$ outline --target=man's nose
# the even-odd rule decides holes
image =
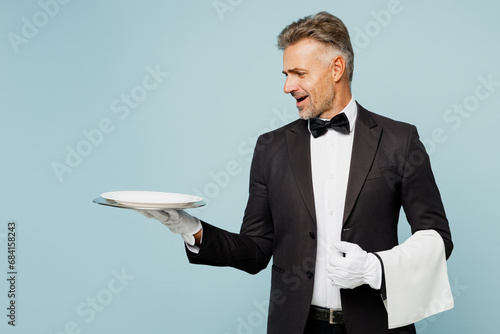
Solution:
[[[284,86],[284,89],[283,89],[286,94],[293,92],[298,90],[298,88],[294,80],[289,76],[287,76]]]

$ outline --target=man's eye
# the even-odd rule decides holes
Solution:
[[[302,77],[306,74],[305,73],[299,72],[296,74],[300,77]]]

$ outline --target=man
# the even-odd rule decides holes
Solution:
[[[254,274],[265,268],[273,256],[271,290],[267,333],[416,333],[412,322],[429,315],[428,306],[439,294],[448,296],[445,262],[453,247],[449,227],[427,155],[414,126],[392,120],[367,111],[353,99],[350,88],[353,72],[353,52],[348,33],[342,21],[328,13],[323,12],[294,22],[285,28],[278,37],[278,47],[283,50],[283,72],[286,76],[284,91],[295,97],[300,119],[260,137],[257,143],[251,167],[249,197],[240,233],[230,233],[195,218],[183,211],[144,211],[145,216],[157,218],[186,241],[188,258],[192,263],[234,267]],[[401,206],[405,212],[414,236],[398,247],[397,224]],[[449,303],[437,311],[450,308]]]

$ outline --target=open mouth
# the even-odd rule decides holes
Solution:
[[[308,96],[302,96],[304,97],[297,98],[297,102],[299,102],[299,103],[305,100]]]
[[[308,98],[308,95],[304,95],[306,96],[296,97],[295,96],[297,103],[297,104],[301,104],[302,102]]]

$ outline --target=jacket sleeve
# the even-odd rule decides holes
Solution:
[[[401,197],[402,205],[408,221],[411,226],[412,234],[420,230],[434,230],[442,237],[445,249],[446,259],[450,256],[453,248],[453,244],[448,221],[446,217],[444,208],[438,188],[432,172],[429,157],[422,143],[419,138],[416,128],[412,126],[410,136],[409,134],[405,157],[402,167]]]
[[[273,222],[269,206],[266,176],[266,146],[262,135],[258,141],[255,149],[250,172],[249,196],[240,233],[232,233],[203,222],[203,236],[199,252],[196,254],[186,249],[188,258],[191,263],[218,266],[230,266],[254,274],[265,268],[269,262],[272,255],[273,233]]]

